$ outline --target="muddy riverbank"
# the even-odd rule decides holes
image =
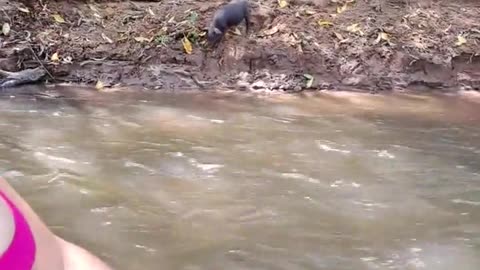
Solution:
[[[251,33],[246,36],[243,25],[236,31],[232,31],[215,51],[206,50],[204,31],[216,9],[223,1],[91,1],[1,1],[0,23],[4,26],[0,35],[0,69],[14,71],[44,65],[50,73],[44,78],[49,82],[66,82],[95,85],[100,81],[103,86],[138,86],[157,90],[228,88],[254,90],[271,90],[294,91],[327,89],[376,91],[401,89],[480,90],[480,5],[477,1],[381,0],[334,1],[320,0],[288,0],[281,5],[276,1],[252,1],[253,24]],[[186,53],[185,38],[191,43],[192,50]]]

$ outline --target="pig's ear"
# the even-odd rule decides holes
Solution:
[[[221,30],[217,28],[214,28],[214,33],[216,33],[218,35],[222,34]]]

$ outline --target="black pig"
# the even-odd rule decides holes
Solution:
[[[249,9],[248,0],[232,0],[215,13],[213,20],[208,30],[207,39],[211,45],[216,45],[222,38],[228,30],[230,28],[239,25],[244,19],[246,26],[246,32],[248,35],[250,20],[250,13]]]

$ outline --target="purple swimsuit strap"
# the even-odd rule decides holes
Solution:
[[[32,269],[35,258],[36,249],[33,234],[27,222],[21,213],[9,199],[0,191],[0,197],[4,199],[11,210],[13,216],[15,227],[15,231],[13,239],[9,247],[0,257],[0,270],[30,270]]]

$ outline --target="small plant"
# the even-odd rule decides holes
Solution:
[[[189,16],[188,14],[187,20],[188,28],[187,37],[191,42],[195,44],[198,43],[203,35],[201,30],[196,26],[199,16],[199,14],[195,11],[189,11]]]
[[[193,29],[192,31],[187,34],[188,39],[192,42],[194,43],[198,43],[199,39],[200,41],[201,33],[199,33],[197,29]]]
[[[199,15],[198,14],[196,11],[190,11],[190,13],[187,19],[191,26],[194,26],[198,20]]]
[[[154,38],[154,42],[159,45],[165,46],[166,45],[170,42],[170,37],[164,34],[160,34],[162,35],[158,35]]]

